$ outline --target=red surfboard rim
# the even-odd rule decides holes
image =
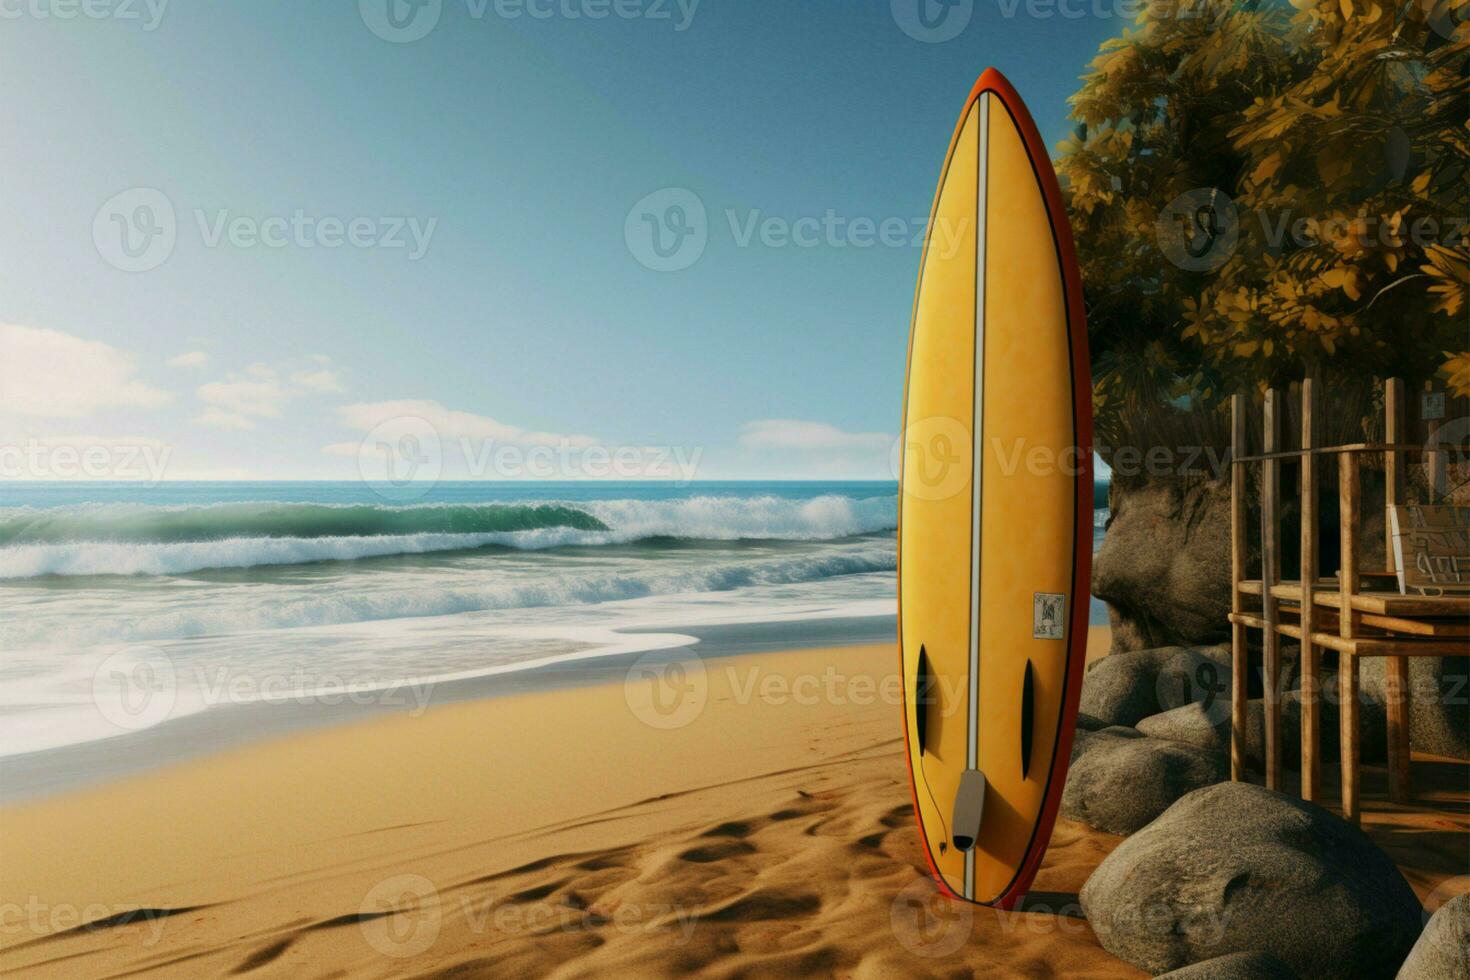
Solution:
[[[1061,190],[1044,143],[1019,94],[1001,72],[992,67],[984,70],[971,90],[960,113],[947,150],[930,213],[931,228],[941,192],[965,120],[978,98],[987,93],[997,97],[1017,125],[1043,194],[1063,280],[1072,365],[1073,419],[1079,452],[1074,523],[1073,603],[1069,617],[1070,645],[1059,726],[1043,804],[1027,852],[1009,887],[992,902],[974,902],[955,894],[938,870],[925,834],[920,833],[920,843],[930,874],[941,893],[953,899],[1011,910],[1028,892],[1048,847],[1059,809],[1070,761],[1086,658],[1090,601],[1077,601],[1077,595],[1090,596],[1093,481],[1090,359],[1082,287],[1075,246]],[[903,710],[904,756],[916,824],[920,823],[918,797],[910,747],[905,696]],[[903,418],[907,426],[907,371],[911,356],[919,290],[916,286],[906,365]],[[902,606],[900,601],[897,624],[901,685],[907,694],[903,669]],[[895,537],[901,554],[901,516]],[[922,257],[918,285],[922,285],[923,263]],[[902,576],[899,561],[896,579]]]

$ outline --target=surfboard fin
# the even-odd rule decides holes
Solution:
[[[961,851],[970,851],[978,838],[982,820],[987,781],[979,769],[967,769],[962,773],[954,804],[951,823],[951,835],[954,846]]]
[[[1021,713],[1021,728],[1020,737],[1021,765],[1023,778],[1028,778],[1033,745],[1035,706],[1035,688],[1034,673],[1032,661],[1028,659],[1024,671]]]
[[[926,750],[928,707],[933,698],[936,687],[925,647],[921,645],[918,658],[914,688],[915,696],[915,722],[918,743],[921,754]]]

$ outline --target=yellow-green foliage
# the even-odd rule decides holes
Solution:
[[[1058,163],[1078,239],[1095,363],[1095,400],[1102,434],[1148,404],[1189,402],[1205,408],[1234,391],[1316,372],[1425,378],[1438,373],[1458,393],[1470,393],[1470,267],[1466,245],[1470,152],[1470,24],[1463,23],[1470,0],[1412,0],[1391,8],[1365,0],[1296,0],[1295,4],[1190,0],[1182,4],[1149,3],[1135,28],[1104,44],[1072,103],[1078,132],[1062,145]],[[1160,249],[1159,222],[1179,196],[1212,188],[1228,197],[1238,221],[1238,238],[1216,269],[1183,269]]]

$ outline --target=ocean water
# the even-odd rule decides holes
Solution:
[[[642,483],[441,483],[413,504],[386,503],[365,483],[0,484],[0,756],[114,736],[229,703],[357,697],[419,684],[693,643],[681,627],[895,615],[896,487],[893,483],[700,483],[684,487]]]

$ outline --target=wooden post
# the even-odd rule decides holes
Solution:
[[[1384,453],[1385,476],[1385,534],[1385,562],[1387,570],[1393,570],[1394,557],[1392,524],[1387,519],[1388,511],[1401,502],[1401,492],[1403,484],[1403,473],[1400,453],[1396,450],[1389,450]],[[1390,378],[1385,381],[1384,401],[1385,405],[1385,442],[1390,445],[1400,444],[1404,439],[1404,393],[1402,379]]]
[[[1355,638],[1359,613],[1352,609],[1352,597],[1358,590],[1357,533],[1359,497],[1359,458],[1354,452],[1344,452],[1339,455],[1340,531],[1341,550],[1339,633],[1344,638]],[[1342,806],[1344,818],[1355,824],[1359,822],[1359,703],[1358,662],[1354,654],[1343,652],[1339,659],[1340,702],[1340,753]]]
[[[1231,398],[1231,608],[1236,615],[1244,611],[1240,587],[1243,579],[1246,556],[1246,533],[1245,464],[1235,461],[1247,453],[1244,396],[1235,393]],[[1248,712],[1248,662],[1247,627],[1239,621],[1232,621],[1232,677],[1231,780],[1239,781],[1245,780]]]
[[[1397,803],[1408,803],[1413,796],[1410,754],[1410,687],[1408,662],[1404,656],[1391,656],[1385,660],[1385,690],[1387,717],[1389,788],[1390,799]],[[1392,446],[1403,441],[1403,385],[1399,379],[1388,379],[1385,384],[1385,441]],[[1389,449],[1385,454],[1385,506],[1390,510],[1399,503],[1402,477],[1399,452]],[[1385,512],[1385,554],[1387,567],[1392,571],[1395,563],[1391,522]]]
[[[1314,419],[1314,381],[1308,376],[1301,382],[1301,447],[1303,451],[1301,458],[1300,512],[1301,518],[1300,551],[1300,573],[1302,594],[1300,620],[1301,632],[1300,693],[1300,737],[1302,797],[1311,802],[1320,796],[1320,680],[1319,651],[1311,639],[1315,624],[1315,587],[1318,571],[1316,458],[1312,451],[1316,445]]]
[[[1385,692],[1387,716],[1389,794],[1392,801],[1398,803],[1410,802],[1413,796],[1410,751],[1410,683],[1407,657],[1402,656],[1385,657]]]
[[[1262,462],[1261,510],[1263,632],[1263,684],[1265,704],[1265,770],[1266,786],[1271,789],[1281,789],[1281,738],[1279,601],[1273,594],[1273,587],[1278,584],[1280,573],[1279,464],[1277,459],[1267,458]],[[1279,436],[1281,431],[1282,391],[1273,388],[1266,391],[1263,411],[1264,427],[1263,452],[1267,456],[1280,450]]]

